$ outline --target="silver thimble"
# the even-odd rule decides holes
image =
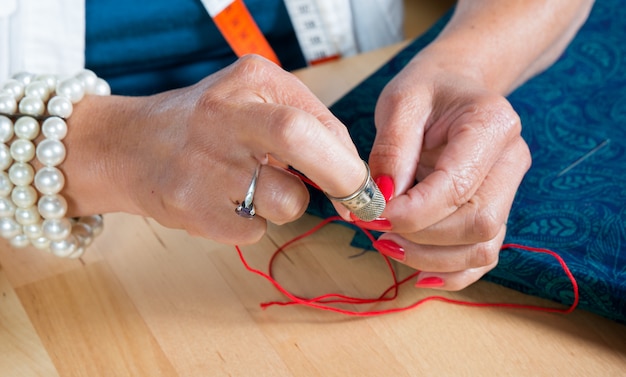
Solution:
[[[370,170],[368,164],[364,161],[367,173],[363,183],[356,192],[348,196],[339,198],[331,196],[327,194],[328,198],[332,200],[340,203],[358,218],[364,221],[371,221],[379,217],[385,209],[386,203],[384,198],[380,190],[371,177]]]

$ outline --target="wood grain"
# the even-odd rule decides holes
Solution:
[[[14,290],[5,275],[5,271],[0,267],[0,374],[4,376],[59,376],[44,346]]]
[[[139,375],[162,376],[175,376],[173,369],[141,317],[115,277],[104,263],[94,263],[77,270],[68,272],[19,287],[17,292],[32,322],[61,376]]]

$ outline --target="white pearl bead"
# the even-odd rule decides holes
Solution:
[[[10,147],[3,143],[0,143],[0,170],[3,171],[7,170],[11,165],[13,163],[13,159],[11,156]]]
[[[65,183],[65,179],[63,173],[58,169],[54,167],[45,167],[40,169],[36,174],[34,179],[35,185],[38,191],[45,195],[51,195],[60,192],[63,187]]]
[[[111,94],[111,89],[108,83],[104,80],[100,78],[98,78],[95,86],[93,90],[90,94],[92,94],[102,96],[107,96]]]
[[[57,140],[49,139],[45,139],[38,144],[36,148],[36,155],[39,161],[43,164],[47,166],[56,166],[60,164],[65,159],[66,155],[66,150],[64,145],[61,141]]]
[[[37,223],[33,224],[25,225],[22,228],[23,233],[28,237],[31,239],[35,239],[42,238],[43,236],[43,232],[41,227],[41,223]]]
[[[26,86],[25,91],[25,96],[27,97],[31,96],[36,97],[45,102],[49,99],[50,92],[48,88],[47,83],[42,81],[34,81]]]
[[[64,162],[67,152],[62,141],[67,135],[68,127],[64,120],[72,115],[74,104],[80,101],[86,94],[111,95],[110,85],[90,70],[83,70],[74,76],[60,80],[54,75],[35,75],[24,72],[15,75],[0,88],[0,114],[14,114],[18,111],[23,115],[14,123],[10,117],[0,115],[0,235],[8,238],[13,246],[22,247],[32,243],[35,247],[47,249],[57,256],[75,258],[81,257],[85,249],[103,229],[103,218],[99,215],[82,217],[78,220],[66,218],[67,202],[62,195],[57,195],[65,186],[65,178],[61,170],[55,167]],[[45,166],[36,173],[29,162],[35,157]],[[40,125],[34,117],[42,116],[47,111],[50,116]],[[40,130],[46,138],[35,145],[32,141],[38,138]]]
[[[0,143],[5,143],[11,140],[14,134],[13,126],[13,122],[8,117],[0,115]]]
[[[39,97],[31,96],[27,96],[21,99],[18,106],[20,113],[35,116],[41,116],[45,111],[46,107],[43,101]]]
[[[102,232],[103,228],[103,217],[100,215],[93,215],[89,216],[80,217],[79,222],[88,225],[91,229],[94,236],[98,236]]]
[[[50,250],[55,256],[62,257],[68,257],[75,253],[79,247],[78,242],[76,238],[71,236],[63,240],[55,241],[50,242]]]
[[[9,177],[8,173],[4,171],[0,171],[0,197],[8,197],[11,193],[13,189],[14,186]]]
[[[85,246],[89,246],[92,242],[94,237],[93,232],[90,226],[81,222],[77,222],[79,223],[74,224],[72,228],[72,234],[78,239],[81,244]]]
[[[7,197],[0,197],[0,217],[3,218],[11,218],[15,215],[16,206],[13,202],[12,200]]]
[[[61,96],[55,96],[49,100],[48,105],[48,113],[53,116],[57,116],[66,119],[71,116],[73,111],[73,107],[72,103],[68,98]]]
[[[42,229],[44,236],[53,241],[60,241],[66,239],[71,233],[72,225],[68,218],[62,218],[60,219],[45,219],[42,224]]]
[[[20,82],[25,85],[29,84],[34,80],[35,76],[34,74],[27,72],[18,72],[13,75],[12,78]]]
[[[16,206],[22,208],[27,208],[33,206],[37,201],[38,195],[35,189],[30,185],[26,186],[15,186],[11,194],[11,198]]]
[[[28,185],[32,183],[35,175],[34,170],[30,164],[21,162],[14,162],[9,169],[9,177],[11,181],[14,185],[23,186]]]
[[[6,239],[10,239],[20,234],[21,234],[21,226],[12,218],[0,218],[0,235]]]
[[[10,241],[10,245],[15,248],[24,248],[30,245],[30,241],[28,237],[27,237],[23,234],[19,234],[11,239]]]
[[[36,151],[34,144],[30,140],[22,139],[17,139],[12,142],[10,149],[11,156],[15,161],[22,162],[27,162],[33,159],[35,155]]]
[[[0,93],[0,113],[9,114],[13,114],[16,112],[17,108],[17,102],[12,93],[6,92],[2,92],[4,93]]]
[[[57,140],[61,140],[65,138],[68,130],[66,122],[61,118],[54,116],[46,119],[42,124],[41,128],[42,132],[46,138]]]
[[[56,90],[56,94],[67,98],[74,104],[80,101],[84,97],[85,91],[81,81],[79,79],[72,77],[60,81],[57,85]]]
[[[44,82],[47,86],[48,92],[51,93],[56,89],[56,86],[58,82],[56,75],[50,74],[44,74],[36,76],[35,80],[42,82]]]
[[[33,140],[38,136],[40,128],[37,120],[30,116],[23,116],[15,121],[14,128],[14,134],[19,138]]]
[[[54,195],[45,195],[40,198],[38,202],[38,210],[42,217],[46,219],[59,219],[64,217],[67,211],[68,206],[66,201],[63,196],[56,194]]]
[[[41,250],[45,250],[49,248],[51,241],[45,237],[39,237],[37,238],[29,238],[32,245],[36,248]]]
[[[82,84],[84,88],[85,92],[91,94],[96,86],[98,79],[97,75],[92,71],[85,68],[74,77],[79,80]]]
[[[15,220],[21,225],[28,225],[35,224],[41,221],[41,218],[35,206],[27,208],[16,208],[15,215]]]
[[[15,79],[8,79],[4,84],[2,88],[3,89],[11,94],[16,101],[18,101],[22,98],[24,94],[24,90],[25,86],[22,82]]]

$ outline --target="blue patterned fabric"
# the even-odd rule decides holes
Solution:
[[[523,136],[529,145],[533,156],[533,165],[519,188],[508,222],[507,242],[551,249],[562,256],[579,283],[581,298],[579,307],[626,324],[626,42],[626,9],[620,0],[598,0],[588,20],[561,58],[548,70],[528,82],[513,93],[508,98],[522,119]],[[334,105],[332,110],[349,128],[363,158],[367,158],[374,138],[373,113],[376,100],[383,87],[414,55],[437,35],[448,19],[443,19],[434,27]],[[568,304],[573,300],[571,285],[557,262],[549,256],[518,250],[502,251],[498,266],[487,275],[486,279],[523,292]],[[309,212],[324,217],[334,214],[334,210],[323,195],[313,191]],[[369,241],[357,234],[353,244],[358,247],[371,248]]]

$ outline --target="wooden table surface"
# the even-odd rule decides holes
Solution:
[[[566,316],[517,310],[469,308],[434,302],[410,311],[379,317],[353,318],[303,307],[273,307],[263,310],[258,306],[261,302],[283,298],[270,284],[245,270],[233,247],[189,236],[183,231],[167,229],[149,219],[122,214],[105,215],[105,230],[80,260],[62,260],[35,249],[12,250],[5,242],[0,243],[0,376],[427,376],[626,376],[626,327],[581,310]],[[349,246],[353,231],[334,223],[290,249],[288,258],[278,259],[277,278],[292,291],[307,296],[330,292],[374,296],[389,285],[389,276],[380,256],[372,252],[351,258],[362,252]],[[394,47],[296,73],[327,103],[331,103],[401,47]],[[243,248],[251,265],[263,269],[276,246],[316,225],[320,219],[308,215],[296,222],[282,227],[272,226],[259,244]],[[479,301],[505,301],[554,305],[487,282],[480,282],[460,292],[444,294],[449,297]],[[438,292],[408,287],[391,306],[405,305]],[[408,273],[406,268],[398,266],[400,273]]]

